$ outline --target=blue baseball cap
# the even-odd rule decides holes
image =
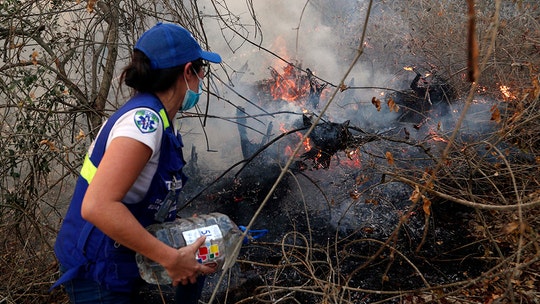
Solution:
[[[158,22],[155,26],[143,33],[136,43],[134,49],[139,50],[145,54],[150,60],[152,69],[161,69],[170,68],[182,65],[200,58],[215,63],[220,63],[222,60],[219,54],[203,50],[199,44],[194,38],[192,34],[184,28],[176,24]]]

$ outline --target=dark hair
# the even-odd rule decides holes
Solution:
[[[139,92],[153,93],[165,91],[171,87],[184,70],[186,64],[179,66],[170,68],[153,70],[150,67],[150,60],[145,54],[138,50],[134,50],[130,64],[124,68],[121,77],[122,82]],[[205,64],[202,59],[198,59],[192,62],[195,71],[198,72]]]
[[[208,66],[208,63],[204,60],[201,58],[200,58],[193,61],[192,62],[193,69],[194,69],[196,73],[199,73],[202,68]]]

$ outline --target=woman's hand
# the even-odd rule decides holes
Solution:
[[[201,236],[193,243],[179,249],[175,249],[176,253],[173,259],[163,264],[173,282],[173,286],[177,286],[179,284],[185,285],[189,283],[195,284],[198,275],[204,274],[205,275],[213,273],[216,269],[199,263],[196,259],[197,250],[205,243],[205,236]]]

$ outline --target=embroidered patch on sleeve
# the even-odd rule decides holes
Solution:
[[[142,109],[137,111],[136,112],[134,116],[134,121],[138,128],[142,133],[151,133],[157,130],[157,128],[159,125],[159,117],[153,112],[149,110],[146,110]]]

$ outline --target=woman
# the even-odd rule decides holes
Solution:
[[[202,91],[202,79],[205,73],[205,61],[218,63],[222,60],[218,54],[204,51],[187,30],[175,24],[159,23],[140,37],[135,45],[132,60],[122,73],[122,81],[138,93],[108,119],[88,151],[69,208],[57,237],[55,252],[61,266],[62,276],[53,287],[64,284],[72,303],[136,303],[138,290],[142,283],[135,260],[135,251],[163,265],[177,289],[176,303],[196,303],[201,292],[204,279],[200,276],[214,272],[213,268],[198,263],[195,258],[197,249],[204,243],[204,237],[183,248],[175,249],[163,243],[146,231],[145,227],[153,223],[173,220],[176,215],[175,203],[178,193],[187,179],[181,171],[185,163],[181,151],[183,144],[172,123],[178,111],[186,111],[195,106]]]

